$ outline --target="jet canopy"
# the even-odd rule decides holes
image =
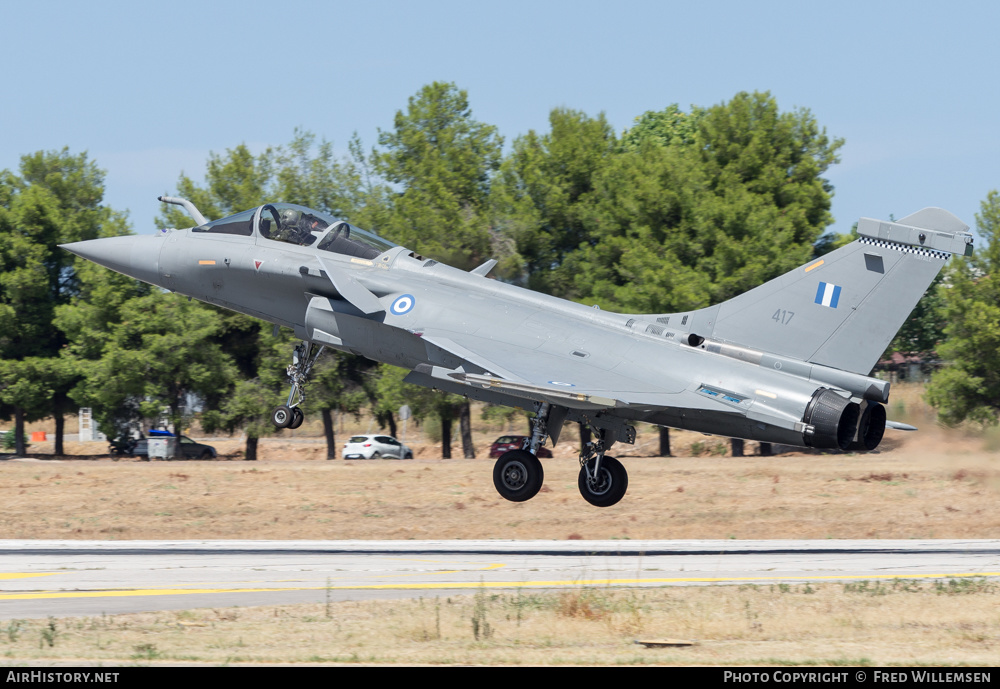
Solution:
[[[193,232],[201,232],[256,236],[266,240],[304,246],[315,246],[320,250],[351,256],[372,259],[396,245],[381,238],[376,235],[319,211],[295,204],[275,203],[262,206],[195,227]]]

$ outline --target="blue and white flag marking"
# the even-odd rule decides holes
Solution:
[[[826,307],[837,308],[841,291],[841,287],[830,283],[819,282],[818,288],[814,302]]]

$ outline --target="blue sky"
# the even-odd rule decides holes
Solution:
[[[207,156],[245,142],[254,150],[289,142],[296,126],[312,131],[344,152],[354,131],[368,147],[422,84],[447,80],[468,91],[475,118],[497,126],[507,143],[530,129],[547,131],[549,110],[561,106],[605,115],[619,132],[643,112],[675,103],[707,106],[727,100],[739,91],[770,90],[783,110],[808,107],[830,135],[846,139],[840,162],[826,175],[835,187],[833,231],[846,232],[858,217],[899,218],[928,205],[945,207],[972,226],[981,200],[1000,185],[999,2],[685,2],[509,0],[502,2],[275,0],[145,2],[0,0],[2,87],[0,94],[0,168],[16,169],[20,155],[41,149],[86,150],[107,172],[107,203],[129,211],[135,232],[152,233],[158,194],[172,192],[181,171],[201,180]]]

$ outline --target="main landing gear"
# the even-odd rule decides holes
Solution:
[[[533,498],[540,490],[544,479],[543,467],[536,455],[547,434],[547,426],[552,408],[548,403],[541,403],[535,418],[531,421],[532,433],[522,449],[508,451],[499,457],[493,471],[494,484],[499,494],[509,501],[522,502]],[[578,479],[578,485],[581,495],[591,504],[601,508],[617,504],[625,495],[628,485],[628,475],[623,465],[617,459],[605,453],[614,443],[614,434],[594,427],[598,440],[588,444],[580,456],[581,467]]]
[[[616,458],[605,454],[606,449],[602,431],[598,441],[589,443],[580,455],[581,468],[578,479],[578,486],[581,494],[591,505],[605,507],[616,504],[624,497],[628,484],[628,477],[625,468]]]
[[[544,472],[541,463],[535,455],[526,450],[510,450],[501,455],[496,462],[493,473],[494,485],[501,496],[512,502],[522,502],[530,499],[536,495],[541,488],[544,478]]]
[[[318,357],[324,349],[324,345],[317,347],[308,342],[304,341],[294,347],[292,364],[287,367],[287,375],[292,386],[287,403],[276,407],[272,412],[271,420],[277,428],[298,428],[304,422],[304,414],[299,407],[305,399],[303,390],[312,367]]]
[[[543,483],[544,477],[543,467],[537,457],[538,448],[542,445],[547,434],[547,424],[552,405],[545,403],[540,403],[535,418],[531,420],[532,434],[526,439],[522,449],[507,451],[500,456],[495,465],[493,474],[494,484],[500,495],[509,501],[522,502],[530,499],[538,493]]]

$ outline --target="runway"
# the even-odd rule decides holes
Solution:
[[[210,607],[248,606],[393,597],[439,596],[474,592],[481,587],[558,589],[585,586],[671,586],[821,582],[903,578],[1000,577],[1000,540],[700,541],[130,541],[0,541],[0,619],[77,616]]]

